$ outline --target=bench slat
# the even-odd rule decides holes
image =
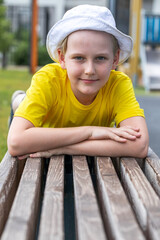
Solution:
[[[95,160],[97,180],[97,185],[99,192],[100,204],[102,208],[102,212],[105,223],[106,230],[110,237],[110,239],[118,239],[116,240],[122,239],[126,240],[145,239],[143,234],[136,220],[130,205],[117,175],[112,162],[109,157],[97,157]]]
[[[64,238],[64,213],[63,215],[64,209],[64,156],[55,156],[50,159],[50,161],[49,166],[46,183],[44,195],[44,200],[42,210],[41,220],[40,225],[40,229],[39,240],[52,240],[50,239],[59,240],[63,240]]]
[[[76,223],[78,239],[81,240],[93,240],[102,239],[100,240],[106,239],[105,233],[97,201],[93,186],[86,159],[86,157],[82,156],[74,156],[73,159],[73,173],[74,191],[76,219]]]
[[[4,157],[1,163],[0,164],[0,205],[0,236],[1,236],[3,229],[9,213],[12,203],[14,197],[16,192],[18,181],[17,177],[18,175],[18,166],[17,159],[10,156],[11,155],[7,152]]]
[[[32,159],[28,158],[22,175],[16,195],[12,206],[6,226],[2,235],[2,236],[1,240],[14,240],[12,239],[21,240],[30,240],[34,239],[34,237],[36,229],[36,221],[38,210],[40,195],[41,179],[41,170],[42,163],[40,158],[38,158]]]
[[[159,196],[160,198],[160,160],[158,156],[150,149],[149,148],[149,152],[147,157],[144,161],[144,172],[147,178],[156,192]]]
[[[142,171],[137,162],[134,158],[121,158],[120,165],[120,169],[122,181],[127,194],[133,207],[140,225],[145,233],[150,236],[150,239],[159,239],[154,236],[160,236],[160,200],[148,181]],[[153,232],[154,230],[154,234],[153,236]]]

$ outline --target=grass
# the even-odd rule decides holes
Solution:
[[[153,90],[149,92],[150,91],[145,91],[144,87],[138,86],[140,87],[137,87],[133,90],[135,90],[135,94],[137,95],[146,96],[160,96],[160,91],[158,90],[153,91]]]
[[[17,90],[26,90],[29,86],[31,79],[31,75],[28,70],[20,70],[22,71],[14,70],[0,70],[0,160],[2,159],[7,149],[7,144],[8,124],[8,119],[10,115],[10,105],[11,97],[14,91]]]

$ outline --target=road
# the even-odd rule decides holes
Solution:
[[[146,120],[148,128],[150,141],[150,146],[155,153],[160,157],[160,96],[137,96],[137,99],[141,107],[142,108],[144,109]]]

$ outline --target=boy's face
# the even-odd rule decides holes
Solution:
[[[85,105],[91,104],[99,91],[105,84],[107,82],[110,75],[110,71],[115,68],[118,62],[119,57],[119,53],[118,51],[114,57],[113,50],[113,45],[111,36],[107,33],[98,31],[83,30],[72,33],[68,38],[66,54],[64,56],[59,49],[59,60],[62,68],[67,70],[68,75],[71,85],[72,90],[78,101]]]

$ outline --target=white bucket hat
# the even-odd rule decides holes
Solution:
[[[92,5],[80,5],[69,10],[64,14],[63,18],[54,25],[50,30],[47,36],[46,44],[48,53],[52,60],[58,62],[57,46],[71,33],[80,30],[93,30],[106,32],[113,35],[117,40],[119,44],[120,52],[119,62],[118,65],[124,62],[131,54],[133,46],[132,38],[118,30],[116,27],[115,21],[112,14],[108,8]]]

